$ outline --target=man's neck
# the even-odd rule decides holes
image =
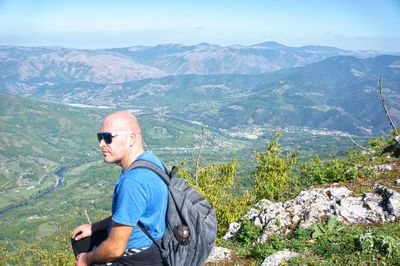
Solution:
[[[126,160],[121,160],[120,165],[124,169],[130,166],[144,151],[144,149],[143,148],[139,148],[137,149],[133,149],[131,153],[130,152],[128,156],[126,156]]]

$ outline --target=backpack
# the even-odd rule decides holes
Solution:
[[[157,242],[145,228],[139,220],[138,225],[140,229],[147,235],[160,250],[164,264],[172,266],[182,266],[203,265],[211,252],[216,240],[217,232],[217,221],[215,211],[201,194],[187,183],[186,179],[174,177],[178,169],[174,166],[170,171],[164,164],[164,171],[154,164],[148,161],[142,160],[137,160],[129,167],[129,171],[136,168],[145,168],[150,170],[157,174],[167,185],[168,189],[168,203],[166,215],[166,227],[162,240]]]

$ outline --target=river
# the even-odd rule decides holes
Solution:
[[[65,174],[67,170],[67,168],[65,167],[61,167],[54,173],[57,175],[57,179],[54,188],[51,187],[47,189],[41,193],[35,196],[33,197],[35,198],[30,198],[27,200],[16,205],[8,207],[5,208],[0,210],[0,216],[1,216],[10,211],[18,208],[27,204],[28,204],[29,201],[36,200],[42,197],[51,192],[55,189],[57,189],[61,187],[63,183]]]
[[[61,187],[64,180],[64,176],[66,172],[67,168],[66,167],[62,167],[58,169],[55,173],[57,176],[58,177],[55,184],[55,188],[59,188]]]

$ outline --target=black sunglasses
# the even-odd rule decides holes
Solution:
[[[105,143],[108,144],[112,143],[112,138],[116,136],[131,134],[133,133],[130,131],[121,131],[119,132],[101,132],[97,133],[97,137],[100,144],[101,140],[104,140]]]

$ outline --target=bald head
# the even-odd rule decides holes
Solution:
[[[102,132],[104,128],[105,128],[109,129],[106,131],[132,131],[134,134],[141,135],[141,128],[136,118],[133,114],[128,111],[120,111],[111,114],[106,117],[101,127]]]
[[[127,132],[129,131],[133,133],[135,141],[134,142],[134,148],[143,149],[142,139],[142,135],[141,128],[135,116],[131,112],[127,111],[120,111],[111,114],[106,117],[100,129],[101,132]]]

